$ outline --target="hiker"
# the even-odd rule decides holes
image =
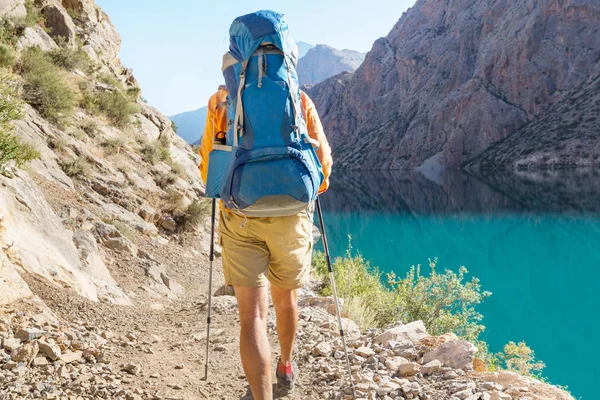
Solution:
[[[221,202],[219,230],[219,240],[222,247],[222,261],[226,285],[233,285],[237,299],[241,325],[240,340],[240,350],[243,367],[254,399],[272,399],[271,354],[267,333],[268,291],[269,284],[276,315],[280,354],[276,371],[278,394],[291,394],[298,376],[297,366],[293,359],[293,349],[298,323],[297,289],[302,287],[309,280],[312,248],[312,208],[310,204],[303,211],[290,215],[267,217],[245,215],[225,200]],[[227,87],[220,85],[218,91],[210,98],[204,134],[199,152],[201,157],[200,171],[205,184],[209,178],[209,155],[215,147],[225,147],[224,143],[231,143],[232,125],[227,123],[228,97]],[[332,165],[331,152],[314,104],[306,94],[297,89],[300,94],[299,108],[309,137],[304,139],[316,147],[315,153],[322,168],[322,179],[317,193],[322,193],[327,189]],[[274,49],[259,47],[259,63],[271,61],[266,54],[281,57]],[[266,120],[280,114],[282,110],[262,108]],[[266,12],[267,18],[284,18],[281,14]],[[258,126],[253,126],[253,139],[259,136]],[[257,96],[262,96],[268,89],[266,82],[264,92],[257,91]],[[244,100],[244,107],[248,108],[250,100]],[[297,47],[296,58],[292,57],[293,63],[297,62]],[[264,67],[265,74],[272,73]],[[230,151],[224,155],[230,158]]]

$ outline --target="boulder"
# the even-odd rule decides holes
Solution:
[[[418,363],[414,362],[405,362],[407,363],[403,363],[398,366],[398,372],[400,375],[404,377],[409,376],[413,376],[419,372],[420,370],[420,366]]]
[[[443,366],[443,363],[438,360],[433,360],[422,366],[420,372],[424,375],[430,375],[435,373],[441,370]]]
[[[25,0],[2,0],[0,3],[0,18],[17,18],[26,16]]]
[[[437,360],[441,362],[446,366],[456,369],[461,369],[467,371],[472,371],[474,356],[478,349],[472,344],[464,340],[454,340],[445,343],[435,350],[425,354],[423,358],[423,363],[426,364],[434,360]]]
[[[33,341],[24,345],[13,351],[11,356],[11,360],[15,362],[24,362],[28,364],[32,362],[37,355],[39,351],[39,347],[37,341]]]
[[[26,342],[34,340],[39,338],[43,336],[47,332],[40,329],[34,328],[23,328],[25,329],[20,329],[14,336],[24,342]]]
[[[23,50],[34,47],[38,47],[45,52],[58,48],[58,46],[56,43],[40,25],[36,25],[32,27],[26,27],[23,32],[17,43],[17,49],[22,51]]]
[[[39,352],[46,356],[49,360],[55,361],[59,359],[62,353],[60,347],[51,338],[47,341],[38,341],[39,347]]]
[[[408,324],[398,326],[386,331],[374,339],[374,343],[379,344],[384,344],[390,341],[400,342],[405,341],[409,341],[416,342],[425,337],[429,336],[422,321],[415,321]]]
[[[128,239],[124,237],[120,237],[116,238],[110,238],[103,241],[104,246],[110,249],[120,251],[129,254],[133,256],[137,256],[138,251],[138,247],[134,244]]]
[[[42,12],[45,18],[45,24],[49,29],[49,35],[57,41],[64,42],[68,47],[75,47],[76,31],[76,27],[71,17],[65,8],[57,4],[50,4],[43,8]]]

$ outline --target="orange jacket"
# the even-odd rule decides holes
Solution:
[[[199,152],[201,159],[200,165],[201,177],[206,185],[208,170],[208,157],[213,145],[214,138],[220,132],[225,132],[227,129],[227,109],[226,105],[227,90],[225,86],[221,85],[216,93],[211,96],[209,100],[206,124]],[[313,102],[310,99],[304,92],[301,92],[301,100],[307,123],[308,135],[319,143],[318,149],[316,150],[317,156],[321,163],[324,176],[323,182],[319,190],[319,194],[325,192],[329,185],[329,178],[332,167],[331,149],[324,133],[322,125]]]

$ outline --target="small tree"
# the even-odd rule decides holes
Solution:
[[[516,372],[522,375],[527,375],[539,378],[543,369],[545,368],[545,363],[535,359],[535,352],[523,342],[517,344],[512,341],[505,345],[503,351],[497,354],[497,358],[502,362],[503,362],[507,370]]]

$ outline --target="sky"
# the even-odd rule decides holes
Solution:
[[[121,59],[123,64],[133,70],[142,90],[142,94],[150,104],[169,116],[205,106],[209,97],[223,81],[221,71],[222,56],[228,49],[228,32],[231,22],[238,16],[262,9],[271,9],[285,14],[293,39],[313,44],[326,44],[338,49],[344,48],[366,52],[370,50],[375,40],[388,34],[405,10],[414,4],[415,0],[355,0],[249,1],[163,0],[96,0],[97,4],[108,14],[122,37]]]

